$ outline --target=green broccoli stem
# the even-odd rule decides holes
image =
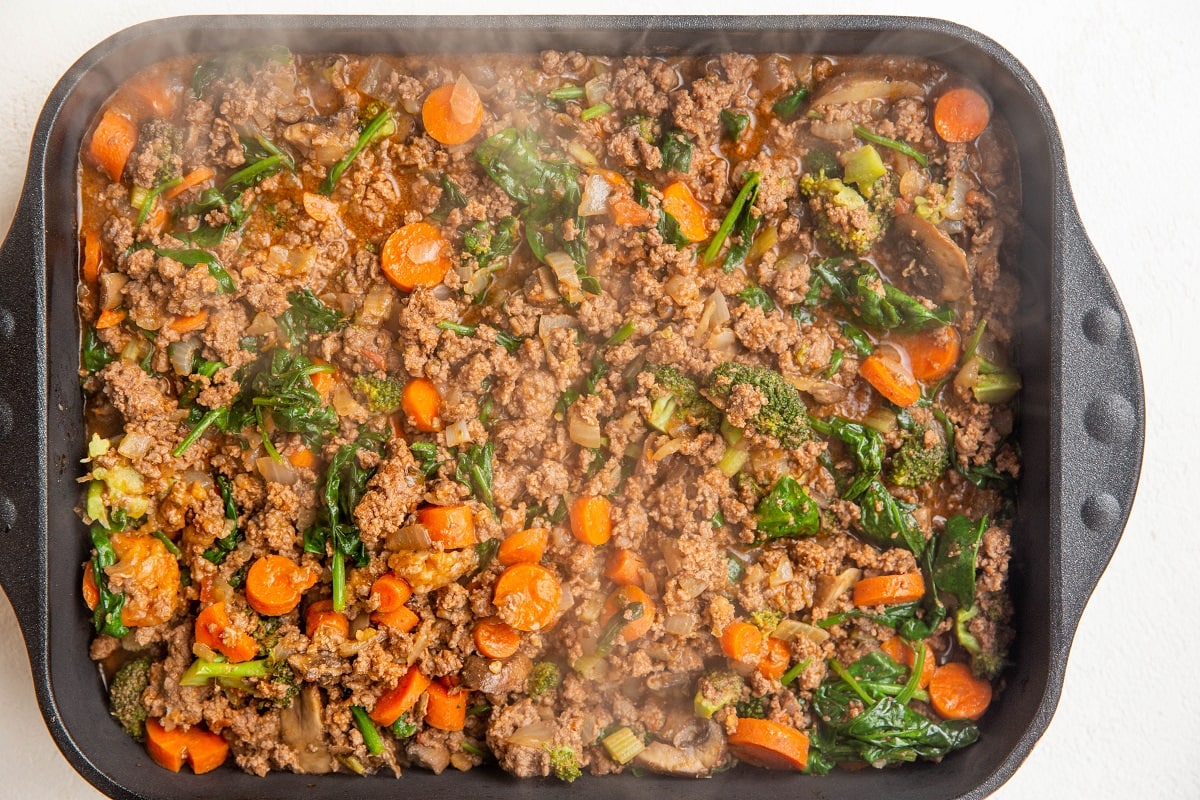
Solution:
[[[663,433],[669,433],[668,427],[677,407],[677,403],[673,395],[666,395],[654,401],[647,421],[651,427]]]
[[[266,658],[236,663],[198,659],[182,674],[178,682],[180,686],[203,686],[213,679],[238,685],[247,678],[265,678],[270,676],[272,668],[271,662]]]
[[[364,707],[355,705],[350,708],[357,727],[362,735],[368,753],[372,755],[378,755],[383,752],[384,742],[375,724],[370,718]]]
[[[735,446],[727,447],[724,455],[718,465],[718,467],[726,476],[731,478],[738,474],[748,460],[750,455],[748,451]]]
[[[996,367],[979,356],[980,362],[980,371],[976,382],[972,389],[974,395],[977,401],[987,404],[1002,404],[1013,398],[1021,387],[1021,380],[1018,374],[1014,371],[1009,370],[985,371],[985,366]]]

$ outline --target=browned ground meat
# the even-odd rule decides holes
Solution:
[[[842,724],[881,700],[846,694],[845,669],[908,699],[917,678],[881,650],[894,636],[923,641],[936,663],[966,662],[997,689],[1013,634],[1007,580],[1018,451],[1013,443],[1015,259],[1019,229],[1011,136],[998,118],[973,143],[943,143],[928,119],[935,98],[957,78],[935,63],[883,57],[748,56],[610,57],[573,52],[477,59],[292,54],[269,48],[207,61],[186,57],[151,67],[109,101],[138,131],[116,183],[85,153],[80,165],[81,243],[100,243],[99,279],[79,287],[90,432],[85,517],[95,546],[83,593],[101,613],[91,656],[111,671],[138,655],[151,659],[141,708],[168,729],[206,730],[223,737],[237,766],[251,773],[473,769],[489,755],[515,776],[607,774],[635,768],[698,777],[755,755],[753,725],[811,741],[808,769],[819,773],[862,752]],[[471,135],[451,145],[421,106],[444,84],[451,122]],[[908,705],[938,727],[940,697],[922,690]],[[924,168],[899,143],[867,143],[854,125],[913,146],[929,159]],[[290,560],[292,573],[261,577],[271,557]],[[971,722],[953,723],[958,745],[973,741]]]

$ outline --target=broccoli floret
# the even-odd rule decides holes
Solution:
[[[572,748],[566,745],[546,745],[545,747],[550,757],[550,767],[554,774],[559,780],[570,783],[582,775],[577,754]]]
[[[648,420],[651,427],[664,433],[673,434],[685,427],[706,430],[715,430],[720,420],[720,412],[701,395],[695,382],[681,373],[677,368],[667,365],[650,367],[647,371],[655,378],[655,386],[650,393],[652,405]]]
[[[764,635],[768,635],[776,629],[784,618],[783,612],[773,609],[762,609],[750,613],[751,622],[762,631]]]
[[[736,713],[739,718],[748,718],[765,719],[767,715],[767,697],[753,697],[735,704],[735,709]]]
[[[142,657],[128,662],[119,668],[109,684],[110,713],[114,716],[129,735],[139,741],[143,740],[145,733],[146,709],[142,702],[142,696],[149,683],[150,659]]]
[[[949,465],[949,449],[944,439],[935,429],[917,426],[906,437],[890,460],[889,479],[895,485],[913,488],[927,484],[939,478]]]
[[[179,686],[203,686],[214,680],[226,687],[251,691],[269,707],[286,709],[300,690],[295,674],[285,661],[265,658],[236,663],[198,659],[182,674],[179,680]]]
[[[815,217],[818,235],[844,250],[859,254],[866,253],[883,234],[891,220],[895,196],[891,175],[886,173],[865,186],[860,182],[858,190],[837,178],[827,176],[823,171],[816,174],[804,174],[799,181],[800,194],[808,200],[809,208]]]
[[[389,413],[400,406],[404,386],[401,382],[386,378],[382,379],[367,375],[359,375],[354,379],[353,386],[355,393],[364,399],[371,411],[377,413]]]
[[[969,631],[968,625],[979,613],[979,607],[974,605],[968,609],[959,608],[955,614],[955,632],[958,642],[970,655],[972,670],[975,675],[990,680],[994,679],[1003,667],[1005,662],[1004,654],[999,652],[985,650],[975,635]]]
[[[697,693],[694,697],[694,710],[697,717],[710,718],[721,708],[738,702],[745,686],[745,680],[739,674],[725,670],[719,670],[708,673],[699,680]]]
[[[550,661],[543,661],[534,665],[527,678],[526,691],[530,698],[537,699],[555,689],[560,681],[561,675],[558,665]]]
[[[726,407],[733,389],[738,385],[748,385],[758,390],[766,401],[749,422],[759,433],[776,438],[784,447],[795,448],[810,438],[811,432],[807,416],[807,409],[798,391],[778,373],[764,367],[742,364],[735,362],[727,362],[715,368],[710,374],[706,383],[706,393],[719,406]]]

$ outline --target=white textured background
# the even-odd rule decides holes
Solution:
[[[1085,612],[1073,649],[1060,707],[1043,740],[997,798],[1200,798],[1200,693],[1193,678],[1200,653],[1200,600],[1195,592],[1200,540],[1193,511],[1200,482],[1197,466],[1200,353],[1187,322],[1200,316],[1200,264],[1197,255],[1197,97],[1200,92],[1200,13],[1193,1],[1103,3],[1030,0],[887,2],[723,2],[692,0],[686,4],[612,0],[599,5],[572,0],[555,3],[503,0],[497,4],[446,0],[414,10],[453,13],[586,13],[597,9],[612,13],[917,13],[954,20],[992,37],[1022,61],[1039,82],[1056,113],[1083,222],[1122,295],[1140,345],[1148,399],[1146,459],[1139,496],[1120,548]],[[0,231],[10,224],[37,115],[49,90],[76,58],[112,32],[146,19],[189,13],[400,13],[413,7],[395,2],[112,0],[0,0]],[[0,598],[0,749],[11,766],[0,780],[0,798],[99,798],[62,758],[42,724],[16,620],[6,600]],[[5,480],[21,480],[23,465],[7,464]]]

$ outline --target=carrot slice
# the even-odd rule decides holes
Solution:
[[[537,564],[519,563],[507,568],[495,582],[493,602],[501,619],[519,631],[537,631],[549,628],[557,615],[562,593],[561,584],[553,572]]]
[[[807,763],[809,741],[807,735],[796,729],[767,719],[739,718],[734,732],[728,736],[727,741],[730,751],[739,759],[749,764],[770,769],[803,770]]]
[[[990,682],[975,677],[967,664],[960,662],[951,662],[937,668],[934,672],[929,684],[929,691],[931,702],[934,708],[944,719],[966,719],[977,720],[985,713],[992,699],[992,688]]]
[[[573,535],[581,542],[598,546],[607,542],[611,537],[612,530],[611,515],[611,502],[604,495],[581,495],[575,499],[570,510],[570,523]]]
[[[375,625],[386,627],[400,633],[407,633],[414,629],[420,622],[420,617],[406,606],[402,606],[390,612],[372,612],[370,619]]]
[[[396,686],[380,695],[369,715],[372,720],[378,724],[386,726],[390,725],[403,714],[412,708],[431,684],[430,679],[420,672],[416,665],[412,665],[397,683]]]
[[[84,282],[91,285],[96,283],[99,276],[102,254],[100,235],[96,230],[88,229],[83,232],[84,248],[83,246],[84,258],[81,271]]]
[[[137,138],[137,129],[133,122],[128,118],[109,108],[104,113],[93,134],[89,144],[89,156],[112,181],[119,181],[124,170],[129,157],[136,144]]]
[[[910,668],[915,665],[916,655],[913,650],[905,640],[900,637],[892,637],[882,643],[881,648],[887,655],[897,662]],[[924,688],[928,686],[936,666],[931,648],[926,643],[922,642],[925,652],[925,657],[920,675],[918,679],[918,688]]]
[[[215,174],[213,169],[204,165],[184,175],[180,183],[164,191],[162,196],[166,199],[172,199],[180,195],[186,191],[213,178]]]
[[[385,242],[381,255],[381,267],[387,279],[400,290],[410,292],[418,287],[432,287],[438,285],[452,265],[449,245],[437,227],[425,222],[415,222],[403,226],[392,233]]]
[[[427,689],[427,702],[424,720],[431,727],[447,731],[460,731],[465,727],[467,691],[447,687],[442,681],[434,681]]]
[[[224,602],[217,602],[202,609],[195,619],[194,634],[195,641],[223,654],[231,662],[237,663],[250,660],[257,656],[259,649],[258,644],[248,633],[232,627]]]
[[[662,210],[671,215],[679,225],[680,233],[690,242],[702,241],[708,237],[709,214],[707,210],[694,196],[686,184],[678,181],[667,186],[663,191]]]
[[[478,133],[482,125],[484,108],[478,93],[464,75],[456,83],[442,85],[429,93],[422,106],[422,121],[427,132],[432,138],[444,145],[456,145],[466,143]]]
[[[975,140],[986,128],[990,119],[990,107],[986,98],[977,91],[964,87],[960,87],[951,90],[940,96],[935,105],[933,117],[935,130],[943,140],[953,143],[965,143]]]
[[[859,367],[859,374],[888,400],[901,407],[910,407],[920,400],[921,392],[920,386],[909,370],[898,360],[885,355],[883,350],[878,350],[863,360]]]
[[[735,621],[726,626],[721,635],[720,640],[722,651],[728,658],[752,666],[757,666],[763,657],[765,646],[764,638],[760,629],[756,626],[750,623],[742,621]]]
[[[370,592],[370,597],[376,611],[385,613],[395,611],[404,606],[413,595],[412,589],[408,581],[394,573],[390,572],[380,576],[373,582]]]
[[[777,680],[783,676],[790,664],[791,658],[791,652],[787,643],[780,639],[769,637],[765,641],[765,647],[763,656],[758,665],[758,672],[768,679]]]
[[[401,406],[410,426],[419,431],[432,432],[441,428],[440,413],[441,397],[435,385],[425,378],[416,378],[409,382],[402,391]]]
[[[290,464],[299,469],[312,468],[316,462],[316,458],[312,450],[307,447],[302,446],[287,454],[287,458]]]
[[[619,173],[611,170],[595,170],[595,173],[601,175],[611,188],[608,199],[608,206],[614,223],[623,226],[635,226],[647,224],[650,219],[650,210],[638,203],[634,200],[629,180]]]
[[[925,584],[921,572],[899,574],[883,575],[862,579],[856,583],[853,590],[853,602],[858,606],[888,605],[913,602],[922,598],[925,592]]]
[[[929,331],[898,337],[897,342],[908,354],[913,377],[924,382],[935,382],[949,374],[957,364],[960,353],[960,338],[956,329],[946,326]]]
[[[648,568],[645,560],[633,550],[621,548],[614,551],[606,561],[605,574],[609,579],[622,586],[641,585],[643,581],[643,574]]]
[[[89,610],[94,610],[100,598],[99,590],[95,581],[93,563],[89,560],[84,566],[82,582],[82,596]]]
[[[169,324],[170,329],[179,333],[186,333],[202,329],[206,327],[209,315],[208,309],[203,308],[195,314],[191,315],[175,317]]]
[[[510,566],[517,563],[537,563],[543,558],[549,539],[549,529],[541,527],[533,527],[515,533],[509,536],[501,542],[497,555],[497,561],[504,566]]]
[[[622,587],[608,596],[602,608],[601,622],[606,624],[621,610],[632,603],[640,603],[642,607],[642,616],[629,621],[620,629],[620,638],[626,642],[631,642],[647,633],[655,622],[656,610],[654,601],[640,587],[631,585]]]
[[[349,622],[346,615],[332,610],[332,599],[325,599],[314,603],[309,606],[305,614],[305,634],[312,639],[320,628],[325,628],[335,631],[340,634],[342,638],[349,638]]]
[[[469,505],[453,505],[451,506],[428,506],[418,509],[416,513],[417,522],[428,531],[431,541],[447,550],[468,548],[476,544],[474,516]]]
[[[220,736],[198,727],[188,729],[176,728],[167,730],[157,718],[147,718],[146,723],[146,740],[147,752],[155,763],[174,772],[179,772],[186,760],[195,774],[202,774],[218,767],[225,761],[229,750],[228,743]]]
[[[256,612],[268,616],[278,616],[288,613],[298,605],[303,593],[317,582],[317,576],[313,571],[298,565],[289,558],[279,555],[262,556],[253,563],[246,576],[245,589],[247,601]]]
[[[333,390],[338,378],[338,372],[336,368],[330,371],[315,372],[309,375],[310,380],[314,388],[321,396],[323,401],[327,400],[328,396]],[[323,366],[329,366],[319,359],[313,359],[314,365]]]
[[[521,634],[509,625],[496,617],[484,618],[476,623],[473,632],[473,638],[476,648],[481,655],[493,659],[502,659],[507,658],[515,654],[519,648],[521,640]]]
[[[127,312],[122,309],[111,309],[102,311],[94,325],[95,329],[99,330],[115,326],[121,323],[127,317]]]

